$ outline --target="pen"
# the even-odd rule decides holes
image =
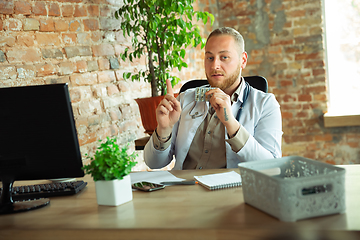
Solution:
[[[171,181],[169,182],[161,182],[161,184],[166,185],[194,185],[198,182],[194,181],[173,181],[173,182]]]

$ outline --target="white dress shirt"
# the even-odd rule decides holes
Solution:
[[[248,136],[246,141],[241,149],[236,152],[232,148],[226,131],[225,135],[226,155],[226,164],[227,168],[236,168],[238,164],[242,162],[268,159],[280,157],[282,156],[281,150],[282,126],[280,107],[274,95],[270,93],[265,93],[259,90],[250,87],[248,97],[243,106],[239,121],[240,125],[240,129],[237,134],[246,131]],[[146,164],[151,168],[156,169],[164,167],[170,163],[175,155],[176,159],[174,169],[181,169],[185,160],[196,132],[198,128],[208,113],[209,107],[209,102],[196,102],[195,107],[195,89],[190,89],[178,96],[182,110],[180,118],[173,128],[170,146],[163,150],[159,150],[154,147],[153,137],[151,137],[144,150],[144,159]],[[241,90],[239,96],[239,101],[232,103],[232,111],[235,117],[240,108],[244,95],[245,84],[241,84]],[[196,112],[201,116],[192,118]]]

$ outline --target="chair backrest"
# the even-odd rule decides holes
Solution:
[[[266,93],[267,93],[268,89],[268,84],[266,78],[265,78],[261,76],[247,76],[249,77],[244,77],[245,81],[249,83],[250,85],[251,86]],[[190,80],[183,85],[180,90],[180,93],[185,91],[190,88],[193,88],[201,86],[208,84],[208,81],[205,79],[197,79],[193,80]]]

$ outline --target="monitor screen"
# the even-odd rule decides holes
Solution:
[[[2,183],[2,188],[0,200],[0,214],[7,214],[31,210],[40,208],[49,204],[49,199],[43,198],[24,201],[13,201],[12,196],[12,190],[13,182],[17,180],[33,180],[66,178],[83,177],[84,173],[82,169],[82,161],[68,88],[68,84],[55,84],[53,85],[27,86],[6,88],[0,88],[0,180]]]
[[[83,177],[84,173],[82,169],[82,160],[80,152],[73,113],[67,84],[54,84],[52,85],[28,86],[5,88],[0,88],[0,181],[5,177],[11,177],[15,180],[29,180],[61,178]]]

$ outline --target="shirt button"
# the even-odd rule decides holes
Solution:
[[[206,150],[205,149],[205,153],[208,153],[210,151]]]

